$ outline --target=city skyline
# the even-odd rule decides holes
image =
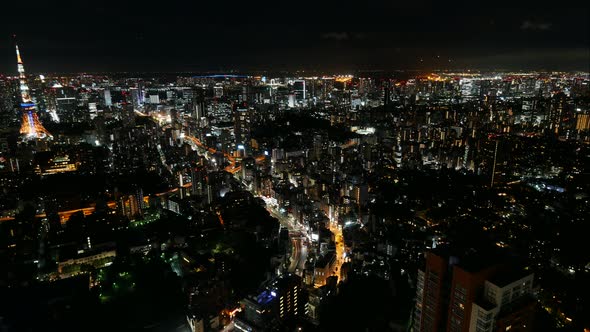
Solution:
[[[172,0],[158,3],[57,1],[32,1],[0,5],[0,32],[12,30],[0,39],[0,331],[291,332],[590,332],[590,257],[585,230],[590,222],[590,87],[588,11],[576,3],[443,3],[370,0],[363,2],[205,2]]]

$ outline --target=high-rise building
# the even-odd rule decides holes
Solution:
[[[305,315],[305,304],[306,300],[303,297],[301,286],[301,279],[298,275],[288,274],[277,278],[271,281],[258,295],[247,298],[242,301],[242,312],[234,321],[237,330],[242,331],[267,331],[276,330],[276,327],[282,322],[289,319]]]
[[[130,88],[131,96],[131,101],[134,106],[134,107],[138,108],[143,106],[144,102],[144,98],[143,83],[139,82],[136,87],[132,88]]]
[[[132,94],[128,91],[122,91],[122,95],[123,99],[121,103],[121,112],[119,117],[125,126],[133,126],[135,123],[135,114],[134,105],[132,100],[133,98]]]
[[[509,172],[509,165],[511,157],[511,152],[512,144],[505,136],[492,135],[487,137],[479,142],[478,156],[479,162],[479,173],[487,178],[490,187],[494,187],[506,182]]]
[[[15,94],[13,81],[0,76],[0,129],[10,127],[13,122],[17,120],[16,106],[15,108],[16,102],[14,98]]]
[[[533,273],[516,267],[503,258],[503,254],[498,252],[483,252],[470,251],[456,256],[449,248],[438,248],[426,253],[425,269],[418,271],[416,298],[412,327],[412,331],[456,331],[467,332],[518,331],[531,331],[535,304],[532,294]]]
[[[250,143],[251,121],[252,114],[250,109],[246,103],[236,103],[233,107],[234,128],[234,132],[236,148],[239,152],[242,151],[245,156],[250,149]]]
[[[76,93],[74,88],[66,86],[58,86],[51,89],[51,101],[55,108],[56,114],[60,122],[72,123],[73,122],[81,121],[83,119],[77,119],[76,113],[77,106],[77,102]]]
[[[295,94],[289,94],[288,96],[288,100],[287,104],[289,108],[294,108],[296,105],[296,98]]]
[[[206,126],[207,114],[207,108],[205,103],[204,92],[202,89],[197,89],[193,91],[191,103],[193,115],[196,120],[198,127]]]
[[[576,128],[577,132],[590,130],[590,114],[588,113],[578,113],[576,116]]]
[[[314,159],[318,160],[321,158],[324,146],[324,141],[325,141],[323,136],[319,134],[315,134],[313,140],[313,155],[312,155]]]
[[[143,213],[145,206],[144,198],[142,188],[136,187],[132,195],[125,195],[120,197],[117,203],[120,214],[125,216],[132,220],[143,215]]]
[[[550,131],[559,136],[561,124],[565,109],[566,103],[566,98],[565,93],[561,92],[554,95],[552,99],[548,117],[549,123],[549,127]]]
[[[105,106],[109,107],[112,106],[112,101],[111,94],[110,90],[106,89],[103,91],[104,105]]]
[[[18,45],[16,45],[17,65],[19,76],[21,99],[22,118],[20,132],[22,136],[23,140],[46,139],[53,139],[52,135],[45,129],[38,118],[36,111],[36,106],[32,99],[30,94],[26,76],[24,69],[24,65],[19,50]]]
[[[293,89],[295,97],[297,101],[302,101],[306,100],[307,97],[306,84],[305,80],[295,80],[293,83]]]
[[[469,331],[522,331],[531,330],[535,306],[535,302],[530,295],[532,291],[533,277],[532,273],[525,271],[514,271],[511,273],[504,273],[496,275],[485,281],[483,291],[483,296],[472,303]]]
[[[98,113],[97,104],[95,103],[88,103],[88,108],[90,120],[92,120],[97,117]]]
[[[207,186],[206,179],[206,173],[203,169],[195,167],[191,167],[191,194],[194,195],[205,195]]]
[[[388,80],[384,83],[383,88],[383,104],[385,105],[389,105],[391,102],[391,85],[389,80]]]
[[[284,149],[280,148],[273,148],[271,152],[271,161],[273,164],[285,158],[285,153]]]
[[[149,102],[152,104],[159,104],[160,102],[160,98],[158,94],[150,94],[149,97]]]

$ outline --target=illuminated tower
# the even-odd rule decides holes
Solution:
[[[30,95],[22,59],[21,58],[18,46],[16,44],[16,50],[18,69],[20,85],[19,86],[21,94],[21,100],[22,118],[20,132],[22,136],[23,140],[46,139],[52,139],[52,135],[45,129],[39,120],[36,111],[36,105],[34,104]]]

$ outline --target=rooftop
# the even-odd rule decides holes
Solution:
[[[436,255],[444,258],[448,261],[449,265],[456,265],[466,271],[473,273],[501,264],[506,263],[510,261],[506,251],[502,248],[492,247],[487,248],[483,247],[477,249],[473,248],[465,248],[449,246],[442,246],[434,249],[431,251]]]
[[[318,259],[316,263],[315,262],[315,267],[322,268],[324,268],[335,260],[335,256],[334,252],[329,252],[325,254],[325,255]]]
[[[501,273],[497,274],[488,280],[490,282],[495,285],[499,287],[503,287],[528,276],[534,274],[530,270],[526,270],[522,268],[513,269],[509,270],[505,273]]]

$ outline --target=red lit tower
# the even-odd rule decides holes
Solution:
[[[53,139],[52,135],[45,129],[39,120],[36,111],[36,106],[33,102],[29,92],[29,87],[28,87],[22,59],[19,50],[18,45],[16,45],[17,64],[20,84],[19,86],[21,94],[21,102],[22,116],[20,132],[24,141],[28,140],[43,139]]]

